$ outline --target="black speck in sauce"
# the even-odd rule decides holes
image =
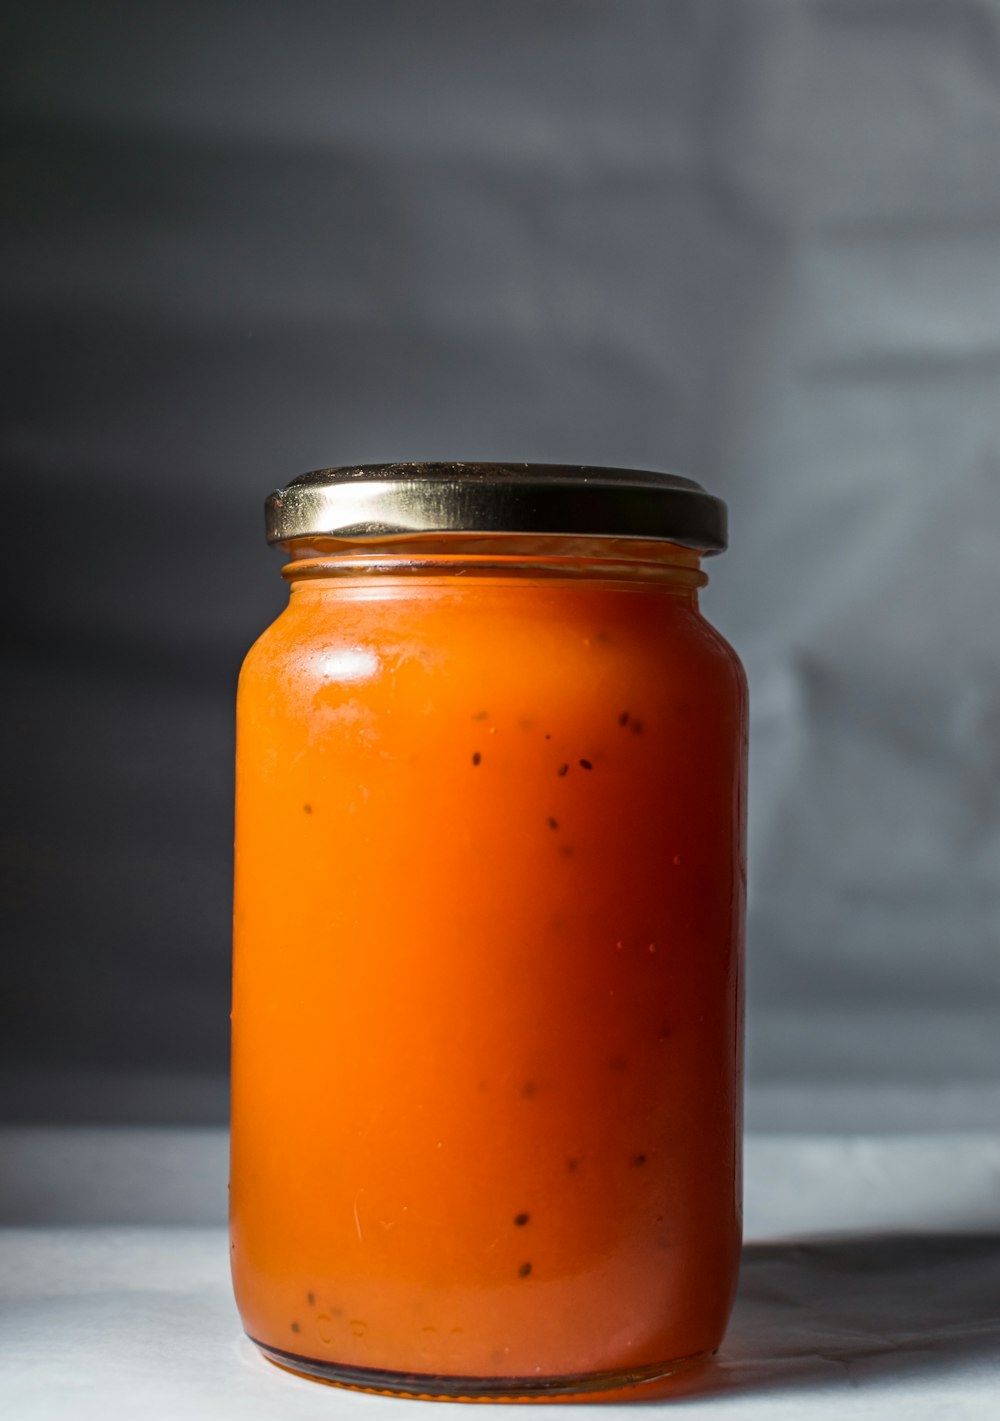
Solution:
[[[559,826],[557,821],[553,816],[549,816],[546,821],[549,828],[553,830],[557,830]]]
[[[575,1158],[571,1158],[567,1160],[566,1165],[567,1171],[571,1173],[577,1173],[579,1166],[579,1160]]]
[[[530,1216],[525,1212],[521,1212],[514,1216],[514,1224],[518,1227],[522,1227],[528,1224]]]
[[[619,726],[624,727],[628,724],[630,717],[628,711],[623,711],[618,718],[618,722]]]
[[[557,773],[559,777],[563,777],[568,773],[569,767],[568,763],[564,763],[558,768]]]
[[[551,738],[552,738],[550,733],[546,733],[544,738],[547,740],[551,740]]]
[[[589,760],[585,759],[580,759],[579,763],[581,767],[585,770],[589,771],[593,768],[592,764]]]
[[[533,1081],[529,1080],[524,1083],[521,1090],[521,1094],[523,1098],[528,1099],[534,1098],[538,1092],[537,1084]]]
[[[291,1324],[291,1331],[296,1334],[300,1333],[301,1329],[299,1322],[293,1321]]]
[[[636,1167],[641,1167],[645,1165],[647,1161],[645,1154],[637,1154],[633,1160],[633,1165]]]
[[[473,715],[472,718],[475,721],[483,721],[487,719],[489,714],[487,710],[481,710]]]
[[[634,734],[642,734],[644,727],[644,723],[640,720],[635,719],[631,721],[631,729]]]
[[[308,803],[303,805],[303,812],[308,815],[313,813],[312,805]]]
[[[525,1278],[531,1274],[532,1270],[532,1264],[529,1262],[525,1262],[520,1267],[518,1271],[520,1277]]]
[[[481,753],[477,751],[472,754],[472,762],[473,766],[478,766],[481,762]]]
[[[315,1306],[316,1299],[314,1293],[311,1291],[307,1293],[307,1303],[310,1307]]]

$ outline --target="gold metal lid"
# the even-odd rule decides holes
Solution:
[[[312,537],[378,539],[392,536],[451,532],[568,534],[664,540],[710,554],[725,550],[727,537],[726,505],[692,479],[652,471],[570,465],[448,462],[372,464],[324,469],[304,474],[270,496],[266,503],[266,537],[272,545]]]

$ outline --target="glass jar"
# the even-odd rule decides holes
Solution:
[[[740,1237],[746,686],[737,655],[700,615],[701,555],[725,546],[724,507],[693,482],[654,474],[557,466],[399,465],[323,471],[295,481],[268,501],[269,537],[289,551],[290,604],[251,649],[239,680],[232,1084],[231,1256],[236,1297],[246,1331],[268,1358],[294,1371],[357,1387],[426,1397],[536,1399],[642,1386],[717,1348],[733,1301]]]

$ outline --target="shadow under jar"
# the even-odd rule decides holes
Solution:
[[[289,606],[252,647],[239,678],[232,1082],[231,1257],[237,1302],[246,1331],[271,1361],[330,1382],[418,1396],[540,1399],[642,1386],[717,1348],[733,1301],[740,1239],[746,689],[738,657],[698,611],[702,555],[725,547],[725,507],[690,480],[643,472],[566,466],[401,464],[325,470],[296,480],[268,500],[269,539],[288,550]]]

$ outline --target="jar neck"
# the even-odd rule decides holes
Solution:
[[[285,542],[291,560],[281,569],[292,590],[350,579],[428,577],[441,579],[479,577],[494,580],[512,579],[652,585],[696,603],[698,590],[708,582],[698,551],[659,540],[539,534],[476,534],[462,533],[356,539],[314,538]]]

